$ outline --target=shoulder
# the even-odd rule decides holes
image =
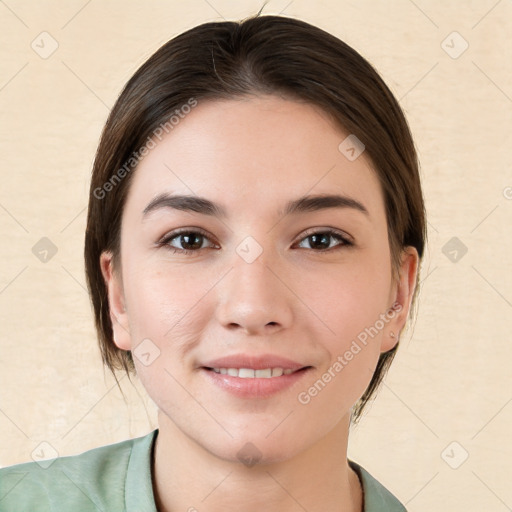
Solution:
[[[367,471],[355,462],[349,460],[350,465],[358,475],[362,486],[364,497],[364,512],[407,512],[405,506],[387,489]]]
[[[139,482],[144,479],[147,492],[148,478],[151,491],[150,453],[156,430],[146,436],[96,448],[78,455],[63,457],[45,461],[24,463],[0,469],[0,512],[47,511],[56,512],[66,510],[95,511],[99,510],[122,511],[126,509],[125,496],[125,489],[132,473],[138,472]]]

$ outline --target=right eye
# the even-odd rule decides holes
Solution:
[[[189,254],[197,253],[204,248],[203,242],[210,239],[207,236],[202,230],[198,231],[195,231],[191,229],[181,229],[167,234],[158,242],[158,246],[166,247],[174,253]],[[176,243],[183,247],[175,247]],[[211,247],[215,247],[214,243]]]

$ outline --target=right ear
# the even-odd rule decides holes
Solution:
[[[118,348],[128,351],[132,349],[129,328],[128,314],[125,307],[125,301],[120,272],[116,272],[113,266],[113,254],[109,251],[104,251],[100,257],[100,265],[102,273],[107,289],[110,317],[112,325],[114,342]]]

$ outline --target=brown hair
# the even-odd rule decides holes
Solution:
[[[124,368],[128,373],[134,369],[131,353],[117,348],[114,343],[106,286],[100,269],[100,256],[103,251],[112,251],[115,269],[120,263],[120,231],[122,214],[132,175],[142,151],[162,126],[172,129],[172,117],[186,111],[185,106],[201,100],[227,99],[254,94],[276,94],[318,106],[331,116],[343,131],[353,134],[365,145],[365,153],[372,163],[381,183],[385,201],[393,272],[396,277],[403,247],[414,246],[422,258],[426,238],[424,206],[415,147],[404,115],[397,101],[373,67],[351,47],[336,37],[303,21],[281,16],[257,15],[239,22],[211,22],[197,26],[168,41],[140,67],[126,85],[111,111],[102,133],[93,168],[85,240],[85,262],[87,283],[92,302],[103,361],[113,371]],[[381,355],[371,382],[352,412],[356,422],[365,405],[378,387],[396,352],[398,345]]]

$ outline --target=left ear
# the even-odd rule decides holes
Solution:
[[[406,323],[410,311],[412,300],[416,286],[416,281],[419,264],[419,256],[416,248],[409,246],[403,249],[398,280],[395,283],[394,290],[391,296],[391,303],[385,315],[390,319],[383,332],[383,337],[381,345],[381,352],[386,352],[392,349],[398,342],[400,333]]]

